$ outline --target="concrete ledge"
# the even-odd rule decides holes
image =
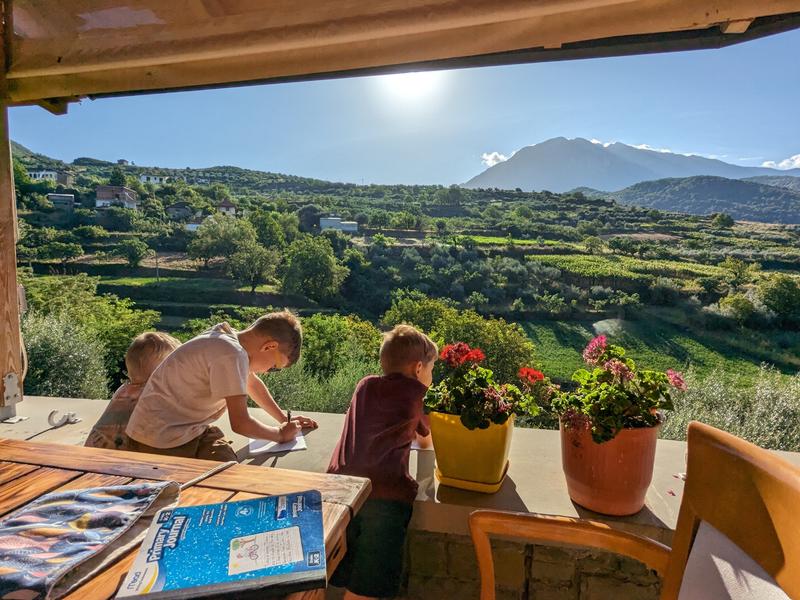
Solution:
[[[434,476],[434,451],[412,451],[410,469],[420,485],[411,526],[415,530],[461,536],[468,536],[467,515],[477,507],[594,519],[669,544],[675,527],[684,485],[679,476],[685,469],[686,443],[664,440],[658,441],[653,481],[648,491],[645,508],[635,516],[615,518],[599,515],[576,505],[569,499],[561,466],[559,433],[555,431],[515,428],[511,447],[509,475],[498,493],[487,495],[440,486]],[[105,407],[106,401],[41,397],[27,397],[17,408],[17,413],[30,419],[13,425],[0,423],[0,437],[26,438],[41,432],[33,439],[69,444],[82,444],[92,426]],[[228,433],[242,462],[324,473],[343,426],[343,414],[305,413],[319,421],[319,429],[307,433],[308,450],[280,455],[249,456],[244,437],[232,433],[226,416],[215,423]],[[48,431],[47,416],[51,410],[76,412],[83,420],[79,423]],[[251,414],[269,423],[271,419],[260,409],[250,409]],[[800,453],[780,453],[795,464],[800,465]]]

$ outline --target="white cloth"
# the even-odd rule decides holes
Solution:
[[[706,522],[701,522],[687,564],[678,599],[680,600],[789,600],[788,596],[783,592],[772,577],[750,557],[746,554],[725,535]]]
[[[203,433],[207,425],[219,418],[226,410],[225,397],[246,395],[249,370],[249,357],[239,342],[236,334],[227,323],[221,323],[177,348],[155,370],[148,381],[131,416],[126,432],[133,440],[157,448],[172,448],[185,444]]]

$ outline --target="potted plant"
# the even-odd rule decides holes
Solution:
[[[671,394],[673,388],[686,389],[682,374],[671,370],[664,372],[638,369],[633,360],[625,357],[625,350],[620,346],[609,344],[605,336],[599,336],[590,341],[583,353],[583,359],[592,370],[579,369],[572,376],[578,387],[573,391],[557,391],[552,402],[552,408],[559,415],[563,466],[569,494],[574,502],[596,512],[612,515],[630,515],[642,509],[652,476],[657,436],[664,419],[664,411],[673,409]]]
[[[503,483],[508,467],[508,456],[515,415],[536,414],[538,410],[536,399],[538,392],[546,388],[545,377],[537,370],[526,368],[520,370],[522,388],[510,383],[500,384],[495,382],[492,370],[479,365],[485,358],[482,351],[461,342],[443,347],[440,356],[444,363],[445,375],[441,381],[430,388],[425,400],[426,408],[430,415],[430,422],[437,465],[436,477],[443,485],[488,493],[496,492]]]

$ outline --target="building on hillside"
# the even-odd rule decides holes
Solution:
[[[323,231],[327,229],[331,229],[341,231],[347,233],[358,233],[358,223],[354,221],[344,221],[339,217],[335,217],[324,217],[320,218],[320,230]]]
[[[126,159],[118,159],[117,162],[118,165],[125,166],[129,165],[131,163]]]
[[[186,201],[180,201],[165,208],[165,211],[169,217],[174,220],[180,220],[187,219],[193,216],[200,216],[200,211],[195,211]]]
[[[96,208],[107,208],[111,206],[120,206],[134,210],[138,210],[138,194],[132,189],[122,186],[98,185],[96,189],[96,200],[95,204]]]
[[[204,219],[204,218],[199,216],[195,216],[189,221],[184,225],[186,231],[194,232],[198,230]]]
[[[72,174],[64,171],[42,170],[33,170],[28,172],[29,178],[33,181],[37,182],[42,181],[51,181],[69,187],[75,183]]]
[[[74,194],[68,194],[50,193],[45,196],[52,203],[55,209],[61,210],[70,213],[74,211],[75,203],[75,199]]]
[[[219,212],[226,215],[234,217],[236,216],[236,206],[232,203],[227,198],[222,201],[218,207]]]
[[[155,175],[147,174],[143,174],[139,176],[139,181],[142,183],[149,183],[158,185],[162,185],[168,182],[169,178],[168,176]]]

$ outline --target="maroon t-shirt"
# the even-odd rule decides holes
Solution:
[[[423,436],[430,434],[423,410],[423,398],[427,390],[423,383],[400,374],[391,374],[384,376],[369,376],[361,380],[357,386],[345,417],[343,432],[331,458],[328,473],[366,477],[372,481],[372,491],[370,498],[402,501],[412,503],[416,497],[418,484],[408,473],[410,446],[417,433]]]

